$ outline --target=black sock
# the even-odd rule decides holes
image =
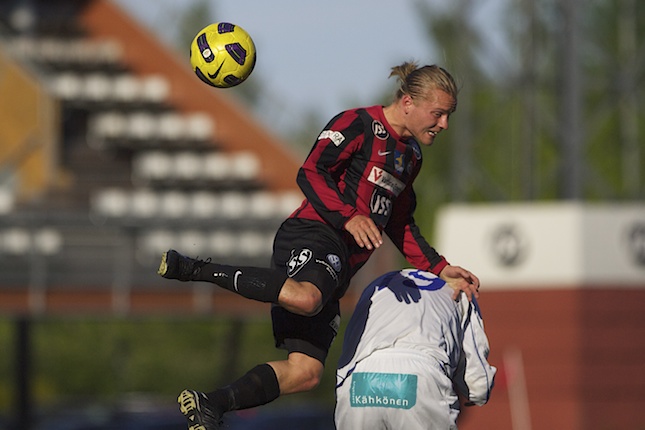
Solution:
[[[208,263],[203,266],[196,280],[202,281],[211,282],[247,298],[267,303],[278,303],[278,296],[282,287],[287,279],[287,275],[275,269],[265,269],[258,267],[248,267],[230,266],[223,264]]]
[[[263,405],[272,401],[278,398],[280,394],[280,389],[276,374],[271,366],[267,364],[263,364],[255,367],[235,382],[227,386],[207,394],[208,398],[212,400],[224,412],[245,409]]]
[[[248,298],[268,303],[277,303],[279,294],[282,287],[287,279],[287,275],[279,271],[274,269],[251,267],[240,267],[211,263],[207,263],[202,267],[197,279],[198,280],[214,283],[224,288]]]

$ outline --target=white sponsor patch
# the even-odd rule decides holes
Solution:
[[[371,171],[367,179],[372,183],[391,192],[397,196],[402,192],[405,187],[405,184],[395,177],[389,173],[378,167],[374,166]]]
[[[327,130],[323,130],[325,131],[322,131],[318,138],[318,140],[326,139],[326,138],[330,139],[335,146],[339,146],[345,139],[345,138],[341,132],[337,131]]]

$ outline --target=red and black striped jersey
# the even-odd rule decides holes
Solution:
[[[438,274],[448,263],[424,239],[415,223],[413,215],[417,203],[412,184],[421,169],[422,156],[419,144],[413,138],[402,138],[391,128],[385,117],[382,105],[344,111],[333,118],[322,131],[298,173],[297,182],[306,197],[302,204],[290,217],[320,221],[329,224],[342,234],[351,254],[350,263],[352,276],[369,258],[371,251],[358,247],[353,238],[343,227],[356,214],[368,215],[382,232],[386,233],[410,263],[416,268]]]

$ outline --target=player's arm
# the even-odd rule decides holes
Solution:
[[[484,330],[483,321],[476,300],[470,302],[461,299],[460,304],[463,314],[462,320],[463,338],[461,359],[453,378],[454,384],[458,392],[468,399],[466,405],[483,405],[488,402],[494,383],[494,379],[497,369],[489,364],[487,360],[490,350],[488,340]]]
[[[416,206],[416,199],[412,189],[409,185],[397,198],[393,205],[393,213],[385,228],[385,232],[409,263],[418,269],[431,272],[439,276],[444,268],[449,264],[444,257],[439,254],[424,238],[414,220],[413,216]]]
[[[479,296],[479,279],[471,272],[461,267],[452,265],[431,246],[426,241],[415,222],[413,216],[416,205],[416,200],[413,189],[409,186],[397,199],[394,206],[394,213],[386,229],[388,235],[406,258],[414,267],[431,272],[445,280],[455,291],[454,296],[455,300],[462,290],[470,300]]]

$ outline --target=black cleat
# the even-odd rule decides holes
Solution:
[[[215,430],[220,429],[221,419],[223,414],[216,409],[208,398],[204,393],[191,390],[184,390],[178,397],[178,401],[181,413],[186,417],[188,425],[188,430]]]
[[[182,255],[176,251],[172,249],[162,254],[161,262],[158,270],[158,274],[167,279],[176,279],[182,281],[190,281],[195,280],[196,276],[200,273],[202,267],[206,264],[210,262],[210,259],[204,260],[193,259]]]

